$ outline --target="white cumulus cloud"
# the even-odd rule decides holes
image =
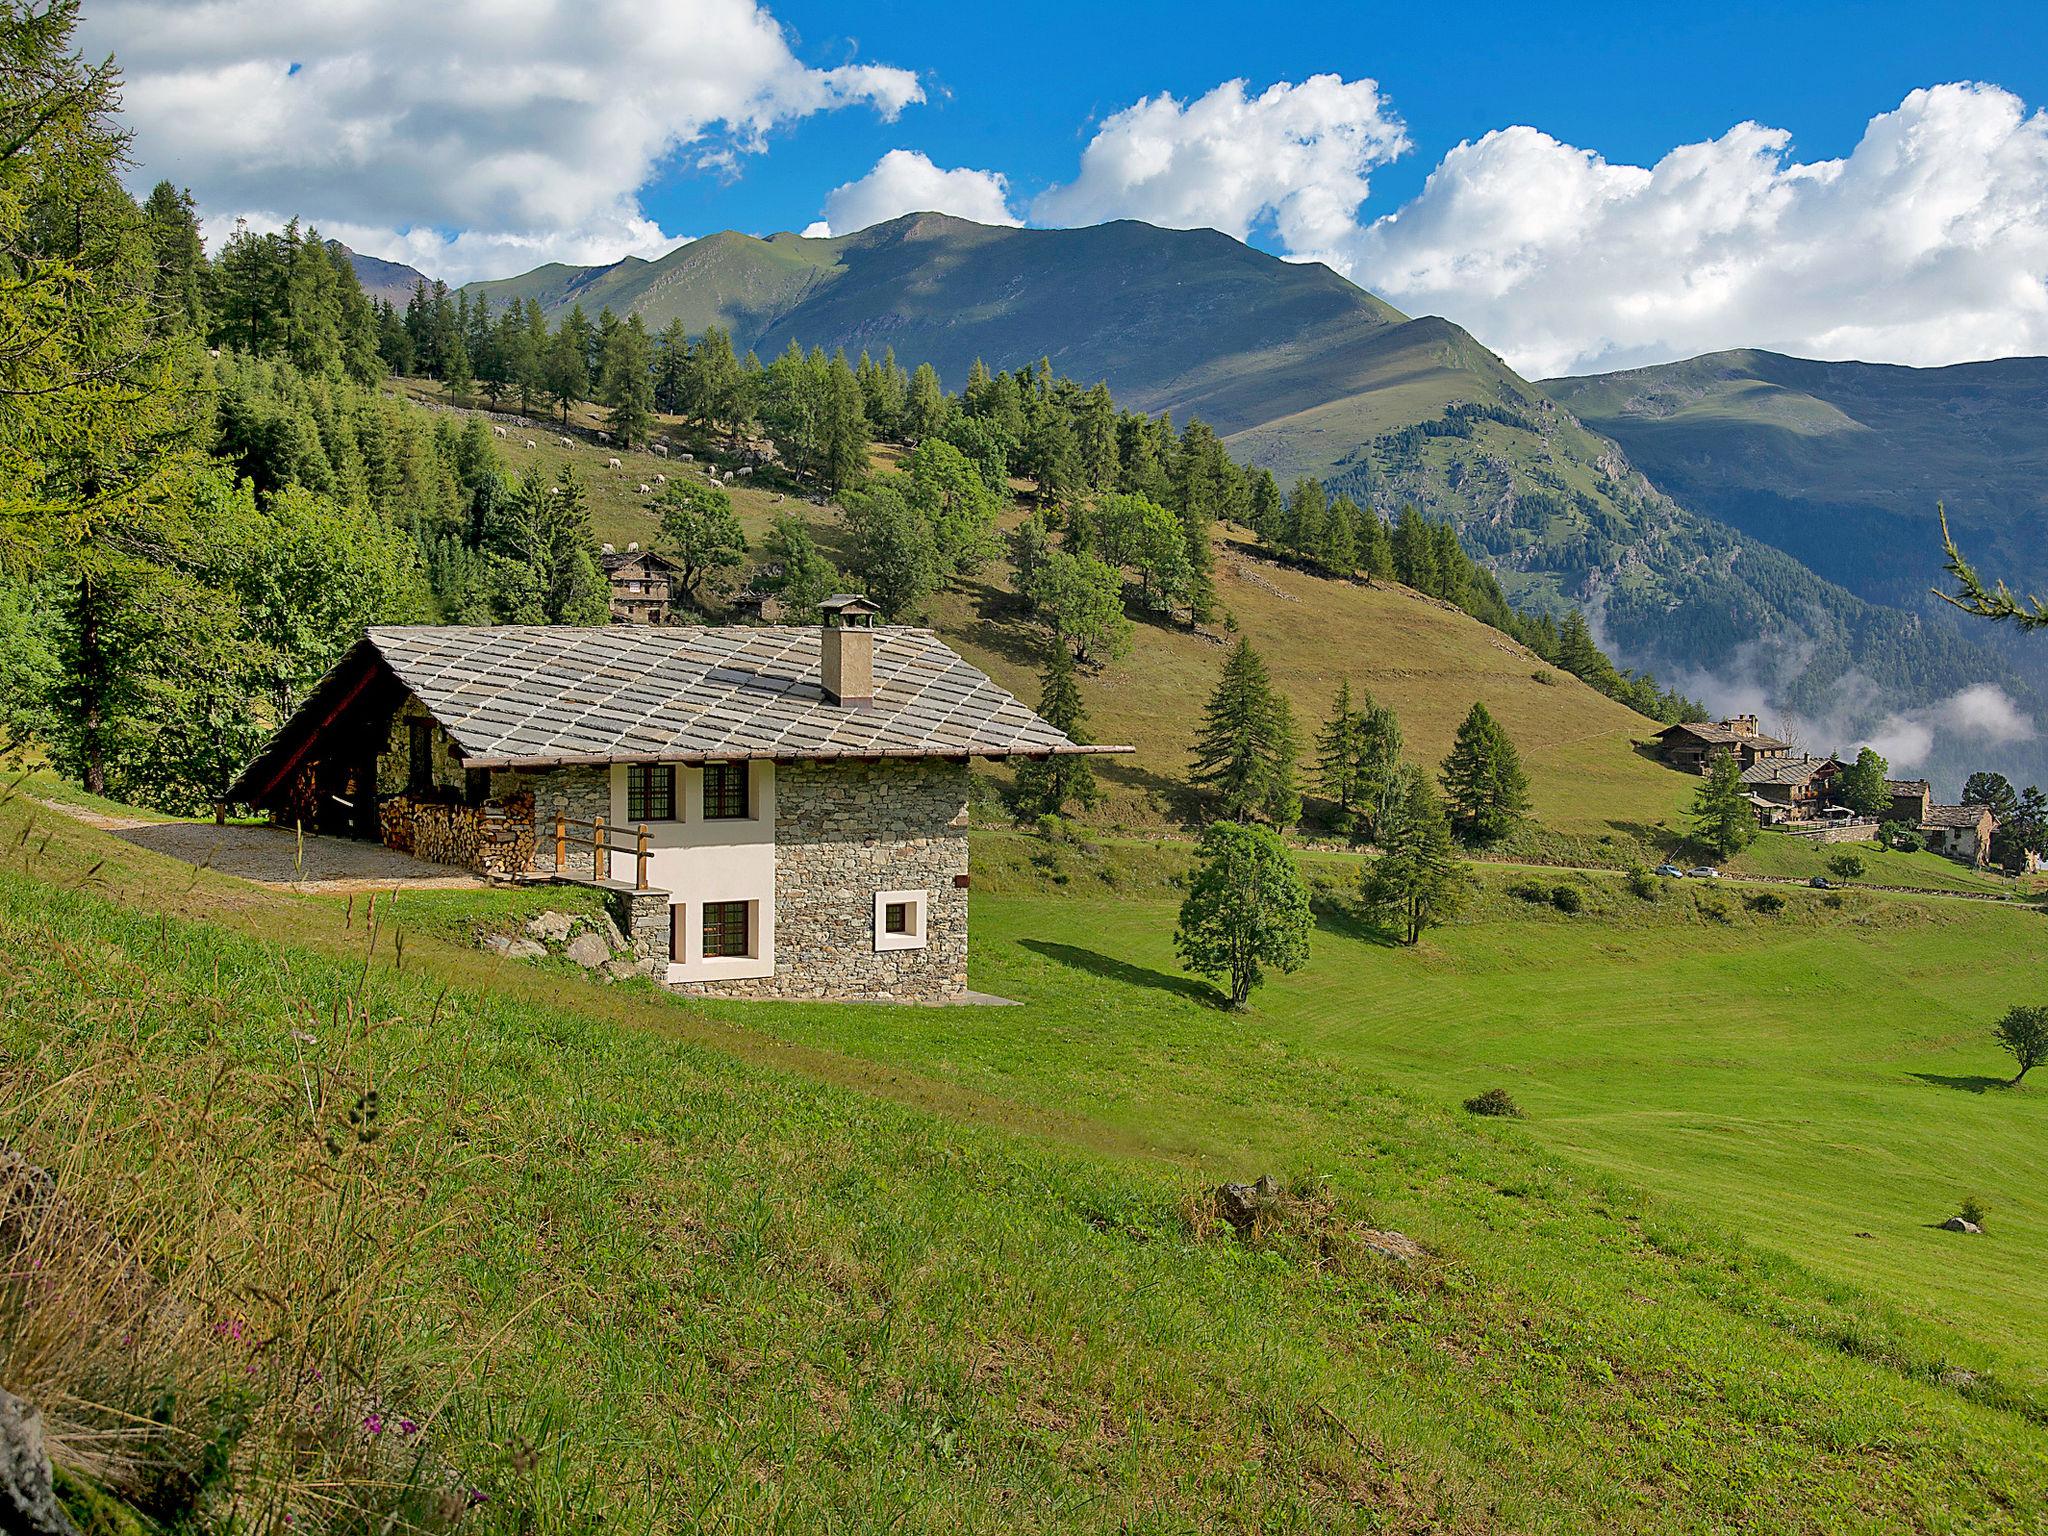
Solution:
[[[1032,206],[1035,221],[1074,226],[1127,217],[1174,228],[1214,228],[1242,239],[1266,223],[1291,255],[1320,258],[1358,234],[1357,212],[1369,192],[1369,173],[1407,150],[1407,134],[1371,79],[1350,81],[1325,73],[1294,84],[1281,82],[1251,97],[1243,80],[1231,80],[1186,103],[1166,94],[1143,99],[1105,119],[1084,151],[1078,176],[1071,183],[1046,190]]]
[[[1021,221],[1010,212],[1007,180],[1000,173],[966,168],[942,169],[921,152],[899,149],[884,154],[866,175],[834,188],[825,199],[824,216],[803,232],[816,237],[842,235],[912,212],[940,212],[990,225],[1017,226]]]
[[[125,110],[146,175],[191,185],[213,225],[242,214],[261,224],[297,212],[372,254],[426,262],[449,278],[499,274],[554,259],[608,259],[674,245],[640,209],[638,189],[676,162],[728,168],[763,148],[771,131],[822,111],[864,105],[890,120],[924,95],[914,72],[878,65],[806,66],[771,13],[755,0],[340,0],[101,0],[86,11],[84,46],[116,53],[126,73]]]
[[[1996,85],[1948,84],[1911,92],[1897,109],[1872,118],[1852,154],[1840,160],[1798,161],[1785,131],[1744,122],[1715,140],[1676,147],[1650,168],[1614,164],[1529,127],[1508,127],[1451,150],[1413,201],[1347,240],[1337,265],[1403,309],[1454,318],[1530,375],[1620,367],[1741,345],[1825,358],[1860,358],[1925,365],[2048,349],[2048,118]]]

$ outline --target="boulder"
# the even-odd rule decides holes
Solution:
[[[539,958],[547,953],[546,947],[533,939],[514,935],[491,934],[484,937],[480,942],[483,949],[514,959],[526,959]]]
[[[1269,1176],[1263,1176],[1256,1184],[1226,1183],[1215,1191],[1218,1212],[1239,1232],[1249,1231],[1256,1223],[1261,1214],[1274,1204],[1272,1197],[1261,1194],[1259,1185],[1272,1183]]]
[[[609,942],[611,948],[617,952],[631,949],[630,941],[609,911],[602,914],[602,932]]]
[[[1414,1240],[1399,1232],[1362,1229],[1359,1234],[1363,1246],[1381,1257],[1404,1264],[1413,1264],[1425,1257],[1425,1250]]]
[[[1959,1215],[1948,1218],[1942,1225],[1943,1229],[1949,1231],[1972,1234],[1981,1234],[1982,1229],[1979,1225],[1966,1219]]]
[[[56,1497],[38,1409],[0,1388],[0,1529],[23,1536],[79,1536],[78,1529]]]
[[[601,970],[608,979],[617,980],[629,979],[642,974],[639,965],[629,956],[613,956],[603,963]]]
[[[546,911],[529,920],[525,931],[532,937],[548,943],[565,943],[575,927],[575,918],[569,914],[557,911]]]
[[[584,932],[570,940],[564,952],[570,960],[585,968],[594,968],[603,964],[611,955],[610,948],[602,937],[594,933]]]

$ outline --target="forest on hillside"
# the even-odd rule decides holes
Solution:
[[[999,532],[1021,496],[1027,512],[1006,550],[1048,633],[1086,664],[1120,654],[1134,621],[1197,624],[1215,619],[1211,530],[1223,521],[1252,530],[1274,554],[1337,579],[1396,579],[1462,608],[1646,714],[1676,719],[1690,704],[1610,665],[1576,616],[1563,625],[1517,613],[1448,527],[1406,511],[1391,522],[1306,480],[1284,497],[1270,474],[1237,465],[1208,426],[1120,410],[1106,387],[1057,376],[1047,363],[997,374],[978,366],[960,392],[947,393],[931,368],[792,347],[765,365],[720,331],[647,333],[636,316],[568,314],[551,327],[536,304],[491,305],[423,284],[403,309],[365,297],[345,253],[296,221],[275,232],[239,227],[209,254],[190,194],[162,182],[139,202],[126,191],[116,68],[90,65],[72,47],[68,7],[9,33],[9,71],[36,104],[32,129],[0,163],[0,388],[11,402],[0,429],[0,735],[36,745],[88,790],[178,811],[202,809],[369,623],[414,621],[604,624],[609,607],[585,497],[572,468],[511,473],[482,414],[421,409],[385,387],[390,374],[425,376],[484,408],[541,415],[594,401],[616,442],[643,446],[660,430],[842,510],[851,570],[892,616],[912,615],[937,587],[1007,553]],[[701,600],[746,576],[800,617],[839,579],[794,509],[751,551],[717,483],[676,479],[660,500],[664,537]],[[874,471],[875,442],[901,444],[900,469]]]

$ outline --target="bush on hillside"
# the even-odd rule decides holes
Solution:
[[[1523,1112],[1511,1095],[1504,1089],[1496,1087],[1466,1099],[1463,1106],[1468,1112],[1477,1116],[1523,1118]]]
[[[1550,898],[1550,892],[1541,885],[1531,881],[1516,881],[1505,887],[1506,894],[1521,900],[1535,904],[1547,902]]]
[[[1980,1197],[1973,1195],[1965,1195],[1959,1203],[1958,1212],[1964,1219],[1982,1228],[1986,1226],[1988,1217],[1988,1206]]]
[[[1862,878],[1867,872],[1867,866],[1861,855],[1853,852],[1844,852],[1835,855],[1829,859],[1827,867],[1830,873],[1843,880]]]
[[[1655,901],[1659,894],[1659,886],[1656,878],[1640,863],[1631,863],[1626,873],[1626,884],[1630,894],[1644,901]]]
[[[1783,911],[1786,905],[1785,898],[1777,892],[1766,891],[1744,896],[1745,903],[1751,912],[1769,915],[1775,915]]]
[[[1560,912],[1568,914],[1577,914],[1583,909],[1583,896],[1578,888],[1568,885],[1558,885],[1551,890],[1549,897],[1551,905]]]

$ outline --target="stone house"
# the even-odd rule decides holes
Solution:
[[[1886,780],[1886,787],[1890,800],[1890,808],[1884,819],[1890,821],[1900,821],[1917,828],[1925,824],[1932,806],[1932,785],[1928,779],[1910,780]]]
[[[1761,732],[1755,714],[1736,716],[1717,723],[1683,722],[1662,729],[1655,737],[1661,758],[1673,766],[1704,775],[1717,752],[1732,752],[1745,769],[1761,760],[1788,755],[1790,744]]]
[[[676,583],[679,572],[672,560],[631,543],[623,554],[605,545],[599,560],[610,587],[611,616],[614,623],[667,624],[673,616]]]
[[[1992,861],[1992,841],[1997,823],[1991,808],[1986,805],[1929,806],[1920,828],[1928,849],[1978,868],[1988,867]]]
[[[330,672],[231,789],[230,798],[319,831],[396,842],[420,855],[510,879],[568,877],[609,890],[646,970],[684,991],[753,997],[941,999],[966,989],[969,864],[967,811],[970,760],[1129,750],[1074,744],[924,629],[873,626],[876,609],[857,596],[829,599],[823,626],[710,627],[410,626],[375,628]]]
[[[1826,804],[1832,784],[1842,765],[1832,758],[1816,758],[1809,755],[1775,754],[1759,757],[1743,769],[1740,778],[1745,792],[1761,807],[1769,807],[1775,814],[1759,810],[1765,821],[1806,819]]]

